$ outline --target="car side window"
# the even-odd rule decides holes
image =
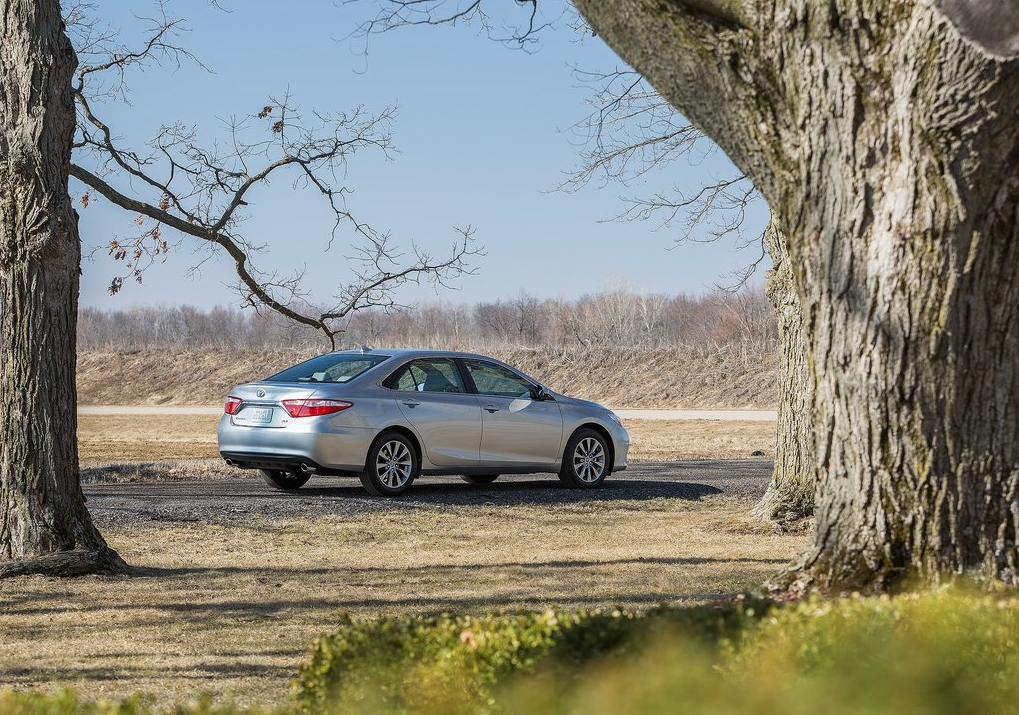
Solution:
[[[454,362],[447,358],[430,358],[413,360],[401,368],[383,382],[383,386],[399,391],[420,392],[465,393],[466,389]]]
[[[534,387],[532,383],[513,372],[501,366],[484,361],[468,359],[464,361],[477,389],[479,394],[494,396],[518,398],[534,398]]]
[[[400,368],[383,382],[384,386],[390,389],[401,391],[416,391],[417,389],[413,374],[410,369],[410,365],[406,365]]]

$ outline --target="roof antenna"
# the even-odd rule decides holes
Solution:
[[[372,349],[369,345],[365,344],[361,344],[359,347],[361,356],[362,355],[364,355],[367,351],[371,351]]]

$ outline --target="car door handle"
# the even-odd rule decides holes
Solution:
[[[499,411],[500,408],[494,405],[488,405],[483,408],[490,413],[494,413],[498,411]]]
[[[403,401],[403,404],[411,408],[415,407],[421,404],[420,401],[409,399]]]

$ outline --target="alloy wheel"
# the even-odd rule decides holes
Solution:
[[[605,451],[601,443],[595,437],[586,437],[578,443],[573,456],[573,464],[576,475],[582,482],[589,483],[597,482],[604,474],[606,462]]]
[[[387,487],[393,489],[399,489],[410,481],[413,469],[413,457],[407,446],[399,440],[390,440],[382,445],[377,454],[375,467],[379,480]]]

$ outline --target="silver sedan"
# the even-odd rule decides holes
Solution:
[[[600,405],[553,392],[529,376],[493,358],[467,353],[411,350],[336,351],[310,359],[259,382],[239,385],[230,392],[218,430],[219,452],[230,466],[259,470],[270,485],[283,490],[299,489],[314,474],[358,476],[367,492],[391,497],[403,493],[419,475],[457,474],[472,483],[490,483],[502,474],[556,472],[564,483],[575,488],[597,488],[611,472],[626,469],[629,437],[618,416]]]

